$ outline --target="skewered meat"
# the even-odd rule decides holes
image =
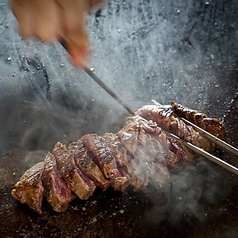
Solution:
[[[170,106],[164,106],[157,104],[144,106],[137,111],[135,116],[129,117],[124,127],[117,133],[107,133],[102,136],[94,134],[87,134],[77,141],[71,143],[67,146],[59,142],[57,142],[52,152],[47,154],[45,160],[28,169],[14,186],[11,195],[22,203],[26,203],[38,213],[42,213],[41,208],[42,199],[44,195],[55,211],[61,212],[66,210],[70,201],[72,201],[76,196],[82,199],[88,199],[98,187],[105,191],[110,185],[116,190],[125,191],[128,186],[132,186],[136,192],[144,188],[151,182],[159,186],[166,184],[170,176],[170,170],[178,166],[183,161],[193,161],[196,156],[177,140],[169,136],[164,130],[169,131],[207,151],[211,151],[213,147],[209,141],[191,127],[184,123],[177,115],[185,118],[207,129],[216,136],[223,137],[225,134],[225,127],[219,120],[210,118],[206,115],[184,107],[172,101]]]

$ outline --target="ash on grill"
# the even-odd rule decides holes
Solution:
[[[210,118],[206,115],[195,110],[189,109],[171,101],[171,105],[163,106],[157,104],[144,106],[137,111],[134,116],[128,117],[126,124],[118,133],[107,133],[102,136],[95,134],[89,134],[85,135],[77,141],[71,143],[67,146],[59,142],[57,142],[53,150],[47,154],[44,160],[27,170],[15,185],[12,191],[12,196],[21,202],[27,204],[38,213],[42,213],[41,205],[44,196],[55,211],[62,212],[66,210],[69,204],[76,196],[83,200],[88,199],[93,193],[97,187],[105,190],[111,185],[115,190],[124,191],[131,185],[135,191],[143,189],[151,182],[155,183],[160,186],[166,184],[170,175],[170,170],[178,166],[182,161],[192,162],[196,156],[177,140],[167,135],[164,130],[170,131],[186,141],[190,142],[203,149],[210,152],[214,149],[214,145],[191,127],[183,122],[177,115],[183,117],[218,137],[222,139],[226,136],[226,132],[224,124],[215,118]]]

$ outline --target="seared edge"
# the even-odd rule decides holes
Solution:
[[[186,107],[171,100],[170,103],[172,107],[173,112],[174,112],[179,116],[184,118],[200,127],[205,130],[209,132],[215,136],[219,137],[220,139],[224,139],[227,133],[226,130],[225,125],[219,120],[215,118],[209,118],[207,115],[196,110],[190,109]]]
[[[157,123],[161,128],[170,132],[176,135],[186,141],[190,142],[199,147],[207,151],[211,151],[213,147],[212,143],[211,143],[191,126],[186,124],[183,120],[175,116],[171,107],[169,107],[163,108],[157,105],[146,105],[139,109],[136,113],[138,115],[148,120],[151,120]]]
[[[52,152],[56,159],[61,172],[67,184],[71,191],[75,193],[80,199],[84,200],[88,199],[88,197],[92,195],[96,187],[96,186],[93,181],[84,175],[75,163],[74,158],[74,154],[67,150],[67,147],[63,144],[59,142],[55,145],[55,146]]]
[[[44,161],[44,170],[42,176],[42,182],[45,189],[45,195],[47,199],[47,200],[51,205],[55,211],[59,212],[63,212],[64,211],[68,208],[68,204],[73,200],[75,196],[72,194],[70,189],[68,188],[66,183],[61,173],[57,168],[57,164],[54,155],[49,152],[48,152]]]
[[[93,180],[97,187],[101,188],[105,190],[110,186],[110,182],[106,179],[100,169],[96,164],[91,157],[88,156],[88,152],[87,148],[86,148],[83,143],[81,138],[79,141],[73,142],[69,144],[68,149],[69,150],[74,154],[74,159],[76,164],[84,174],[86,176],[92,180]]]
[[[24,203],[28,204],[31,208],[37,212],[37,213],[42,214],[41,206],[43,198],[44,188],[41,179],[44,168],[44,162],[40,162],[35,165],[27,170],[22,176],[19,181],[15,184],[13,189],[11,193],[11,195],[22,203]]]
[[[126,189],[129,184],[129,178],[125,176],[123,176],[119,170],[118,171],[116,160],[116,155],[114,151],[110,148],[102,137],[95,134],[89,134],[82,137],[83,145],[87,148],[88,152],[88,157],[89,155],[101,170],[106,178],[110,181],[110,185],[116,190],[123,191]]]

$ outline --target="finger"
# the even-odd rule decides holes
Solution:
[[[59,18],[57,10],[58,10],[56,4],[54,0],[31,0],[32,23],[34,35],[41,40],[45,42],[51,42],[57,39],[58,39],[60,33],[59,30]]]
[[[88,48],[84,47],[77,46],[72,44],[70,44],[67,48],[67,50],[69,54],[71,62],[77,67],[83,68],[88,58]]]
[[[59,10],[61,13],[61,18],[60,16],[61,22],[62,31],[65,37],[66,35],[68,39],[71,39],[71,41],[75,41],[75,43],[80,43],[79,40],[79,35],[81,40],[82,41],[87,40],[87,39],[84,28],[85,22],[85,16],[88,9],[88,2],[85,0],[55,0],[58,4]]]
[[[95,6],[104,2],[106,1],[103,0],[88,0],[90,8],[94,7]]]
[[[10,6],[14,14],[18,21],[18,27],[20,35],[24,38],[29,38],[33,36],[33,34],[31,22],[31,0],[13,0],[11,1],[10,2]]]
[[[72,63],[76,66],[82,67],[87,60],[88,54],[88,50],[89,46],[87,38],[86,33],[82,34],[81,32],[78,37],[78,39],[76,36],[72,37],[68,37],[64,38],[65,43],[66,41],[67,46],[67,50],[70,56]]]
[[[71,56],[72,62],[77,66],[81,66],[86,59],[88,50],[88,38],[85,29],[85,16],[88,10],[88,2],[84,0],[57,0],[59,8],[61,12],[61,17],[62,21],[61,22],[62,28],[61,33],[62,31],[62,37],[67,45],[68,52]]]

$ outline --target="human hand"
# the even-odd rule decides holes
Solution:
[[[56,41],[63,41],[71,58],[72,63],[77,66],[83,67],[88,55],[88,46],[89,48],[88,38],[85,29],[86,21],[85,23],[85,18],[89,10],[94,6],[103,1],[101,0],[11,0],[10,5],[13,12],[18,21],[18,27],[20,35],[25,39],[33,38],[37,38],[44,42],[50,43]]]

